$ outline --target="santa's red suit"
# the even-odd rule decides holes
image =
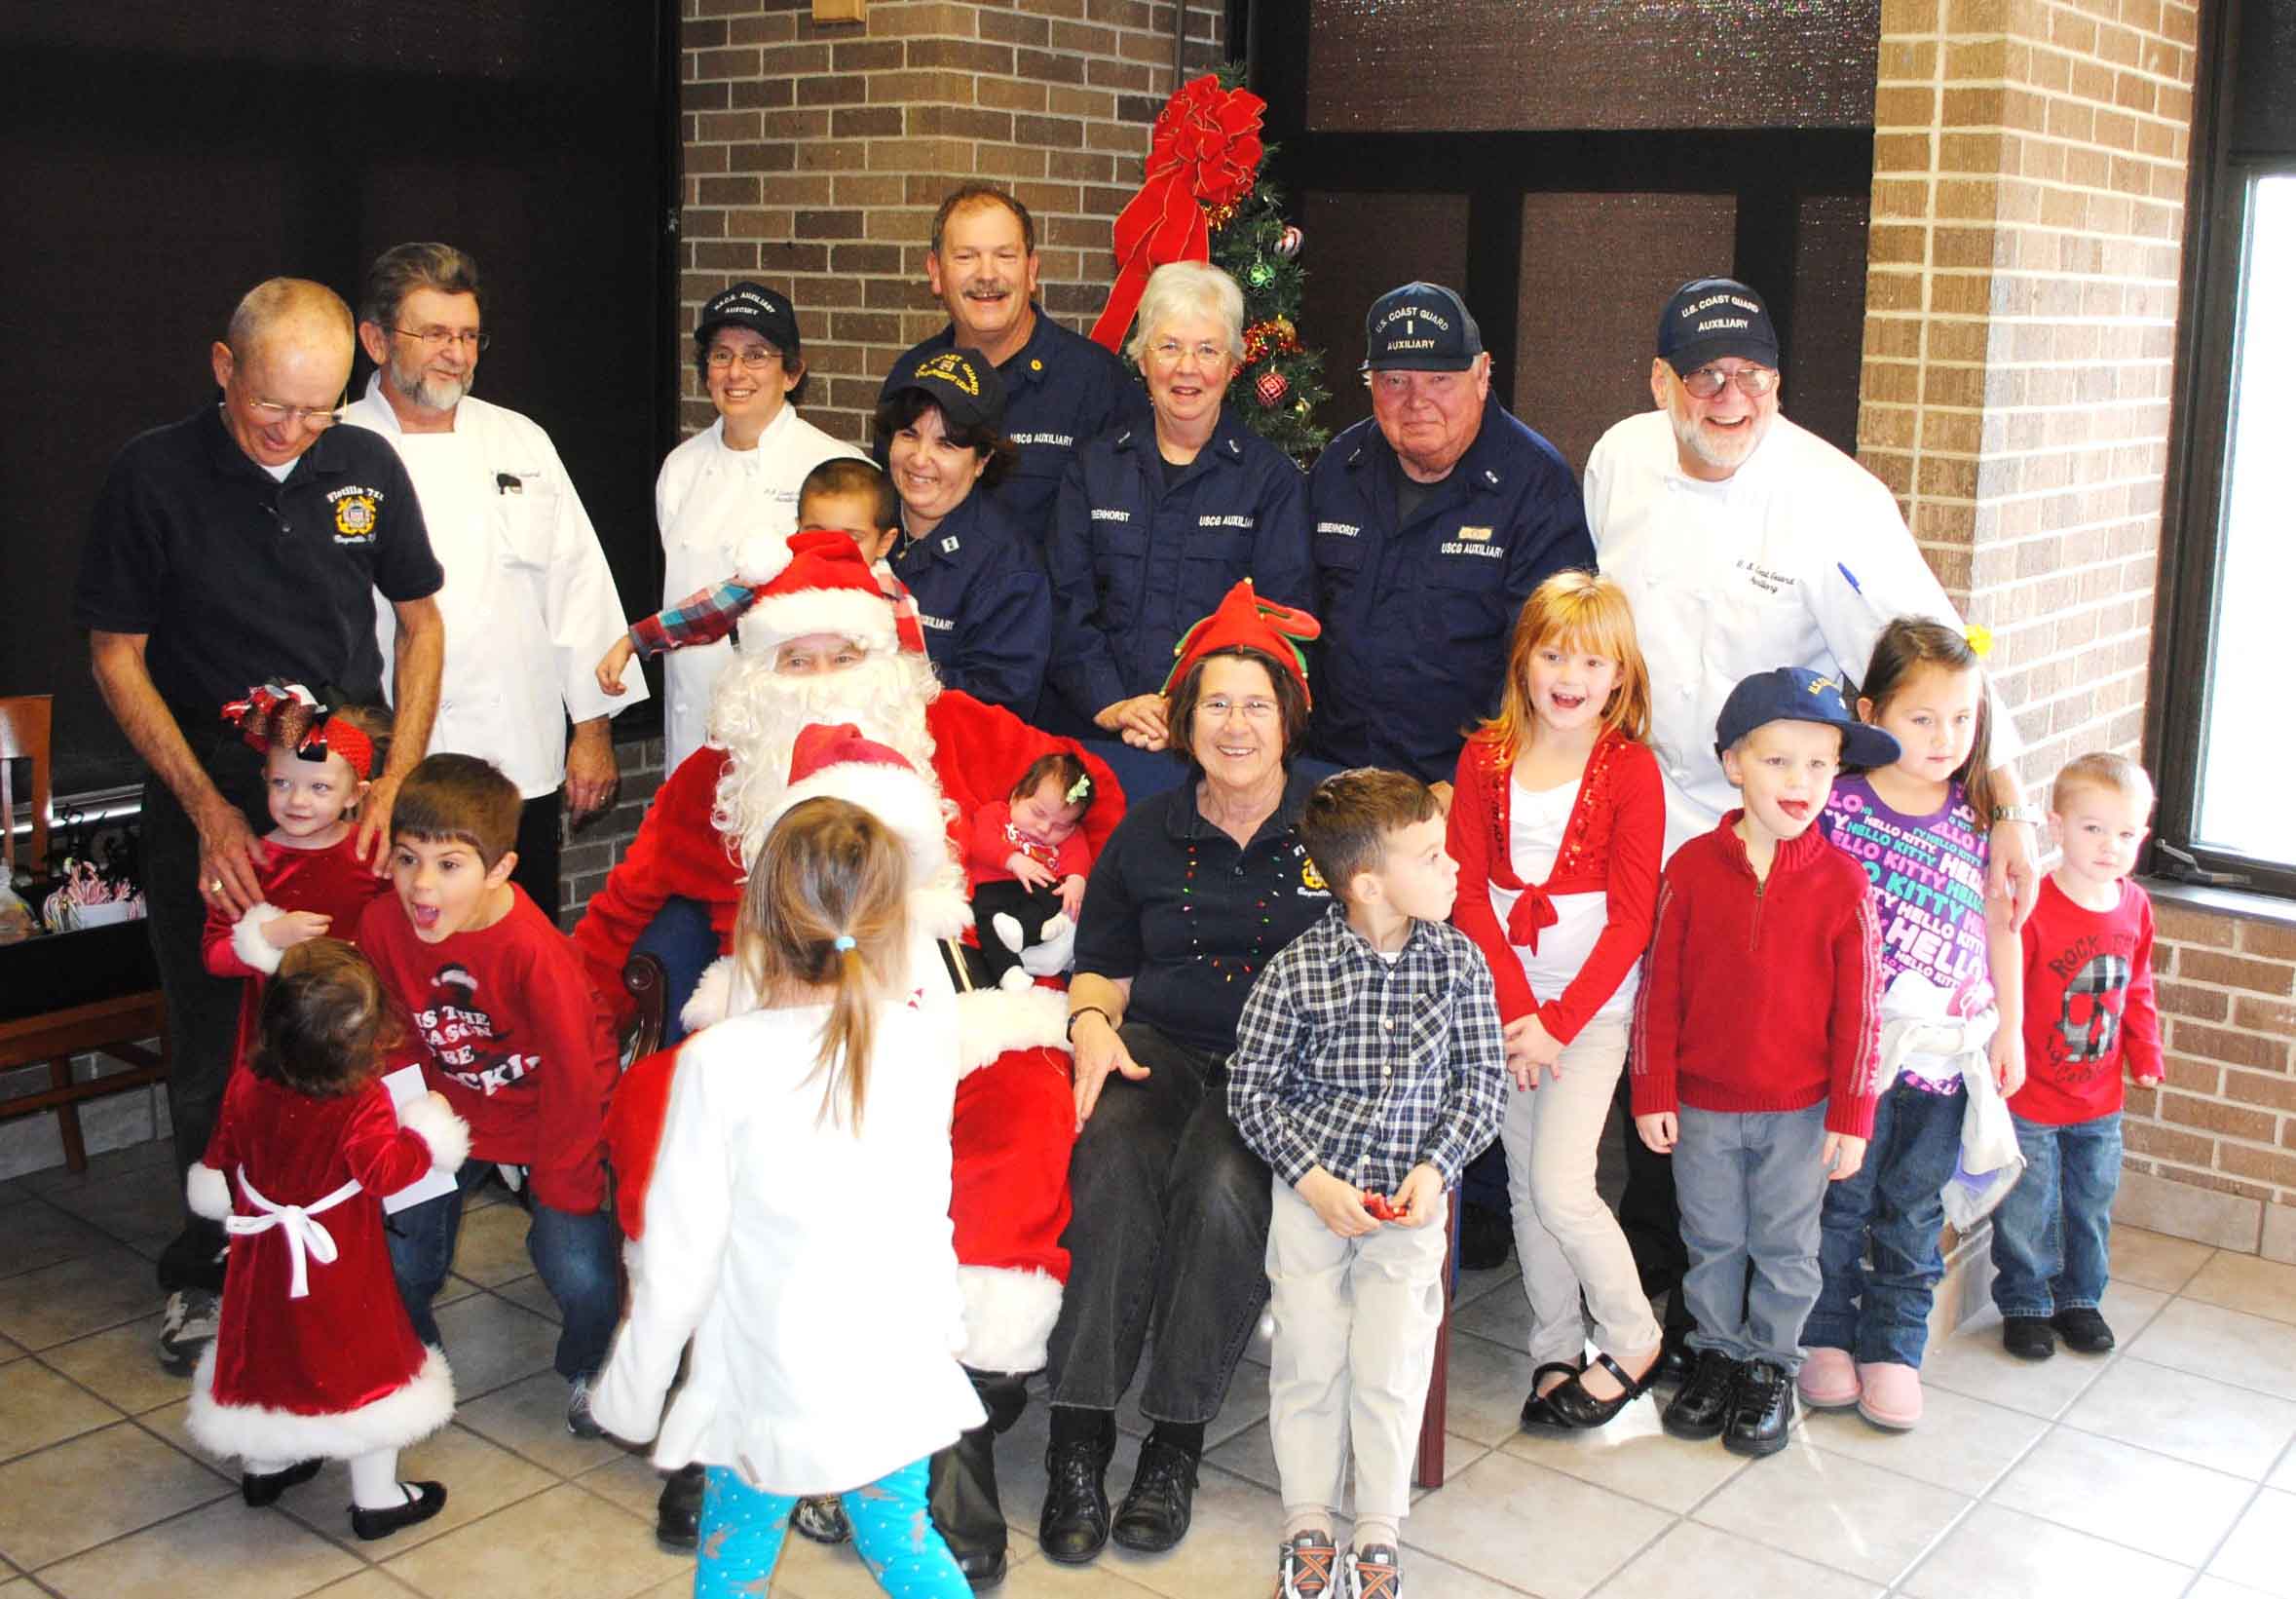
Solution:
[[[451,1376],[441,1352],[418,1342],[395,1285],[384,1232],[383,1197],[417,1180],[435,1164],[453,1169],[467,1154],[468,1131],[458,1117],[427,1099],[409,1105],[404,1126],[379,1082],[352,1094],[318,1099],[245,1070],[232,1074],[211,1142],[186,1178],[191,1208],[231,1228],[230,1255],[216,1336],[197,1367],[186,1423],[193,1439],[213,1452],[272,1466],[313,1458],[344,1459],[414,1443],[446,1424],[455,1406]]]

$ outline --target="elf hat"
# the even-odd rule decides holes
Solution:
[[[909,856],[911,888],[922,887],[948,868],[951,858],[938,786],[893,748],[866,738],[854,724],[811,724],[800,731],[794,744],[788,785],[766,822],[769,829],[798,804],[818,797],[842,798],[871,813],[897,836]]]
[[[1175,647],[1176,662],[1161,690],[1167,697],[1197,664],[1215,652],[1241,647],[1263,653],[1296,679],[1308,705],[1313,705],[1305,664],[1299,645],[1320,635],[1320,623],[1307,612],[1258,599],[1250,578],[1238,582],[1222,600],[1215,612],[1187,630]]]
[[[770,652],[791,639],[827,633],[853,639],[873,650],[892,651],[900,643],[895,609],[854,541],[843,532],[815,529],[780,539],[755,539],[744,546],[738,565],[740,581],[757,587],[756,596],[741,622],[742,644]]]

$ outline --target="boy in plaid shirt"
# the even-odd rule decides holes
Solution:
[[[1242,1138],[1273,1170],[1273,1204],[1266,1257],[1275,1326],[1270,1378],[1270,1428],[1286,1509],[1277,1594],[1283,1599],[1401,1599],[1397,1547],[1443,1305],[1448,1188],[1497,1133],[1503,1112],[1504,1048],[1492,976],[1473,942],[1444,922],[1452,905],[1458,869],[1445,850],[1445,815],[1427,787],[1400,772],[1359,768],[1324,780],[1306,802],[1299,833],[1337,903],[1265,967],[1245,1004],[1229,1067],[1228,1108]],[[1332,1531],[1353,1441],[1356,1492],[1353,1547],[1340,1569]]]

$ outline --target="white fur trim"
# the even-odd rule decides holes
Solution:
[[[910,856],[912,888],[929,885],[949,862],[950,853],[938,789],[927,776],[883,763],[851,761],[818,770],[802,782],[786,787],[767,822],[768,828],[804,800],[825,796],[842,798],[873,814],[898,836]]]
[[[787,568],[792,559],[786,536],[779,534],[754,534],[742,540],[736,552],[735,574],[739,581],[753,587],[763,587]]]
[[[231,937],[232,951],[246,965],[267,974],[277,972],[283,952],[271,944],[260,933],[263,925],[285,914],[282,909],[266,902],[258,902],[247,909],[234,926]]]
[[[1041,1370],[1047,1364],[1047,1342],[1060,1311],[1064,1285],[1041,1270],[1020,1270],[960,1265],[958,1279],[964,1306],[965,1346],[959,1355],[962,1364],[977,1371],[1026,1373]]]
[[[732,956],[723,956],[714,961],[704,971],[680,1013],[680,1018],[689,1033],[696,1033],[732,1015],[736,987],[737,964]]]
[[[972,913],[960,883],[942,882],[912,889],[907,899],[908,912],[914,928],[936,939],[957,938],[972,924]]]
[[[854,588],[802,590],[760,597],[742,619],[743,646],[769,651],[791,639],[816,634],[831,634],[860,641],[874,650],[893,651],[897,648],[896,619],[891,602],[879,593]]]
[[[228,1180],[221,1171],[203,1162],[195,1162],[186,1170],[186,1203],[194,1213],[207,1219],[219,1221],[232,1214],[234,1208]]]
[[[216,1350],[211,1343],[203,1354],[194,1379],[185,1423],[192,1439],[213,1455],[264,1462],[295,1461],[308,1458],[346,1459],[381,1449],[406,1447],[437,1431],[451,1419],[455,1404],[453,1378],[441,1351],[431,1348],[419,1372],[401,1388],[356,1410],[334,1414],[305,1415],[266,1407],[219,1404],[212,1395]]]
[[[1067,996],[1059,991],[1033,987],[1017,993],[1001,990],[976,990],[957,996],[960,1030],[960,1065],[962,1073],[979,1070],[1010,1050],[1049,1046],[1067,1055]]]
[[[407,1103],[398,1113],[401,1125],[415,1133],[431,1148],[434,1166],[447,1171],[458,1169],[468,1157],[471,1135],[467,1123],[455,1112],[426,1094]]]

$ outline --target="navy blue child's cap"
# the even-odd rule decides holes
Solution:
[[[1745,678],[1733,689],[1717,720],[1716,754],[1733,746],[1761,726],[1779,720],[1806,721],[1835,727],[1841,733],[1843,765],[1870,769],[1894,765],[1902,753],[1897,740],[1888,732],[1856,719],[1845,703],[1838,680],[1797,667],[1779,667]]]
[[[1732,356],[1774,368],[1779,365],[1780,350],[1774,327],[1762,297],[1746,284],[1728,278],[1704,278],[1685,283],[1675,293],[1660,316],[1656,352],[1680,375],[1687,375],[1714,361]]]
[[[1468,369],[1484,350],[1478,325],[1457,292],[1439,285],[1414,281],[1387,292],[1375,301],[1366,320],[1367,358],[1361,370],[1458,371]]]

